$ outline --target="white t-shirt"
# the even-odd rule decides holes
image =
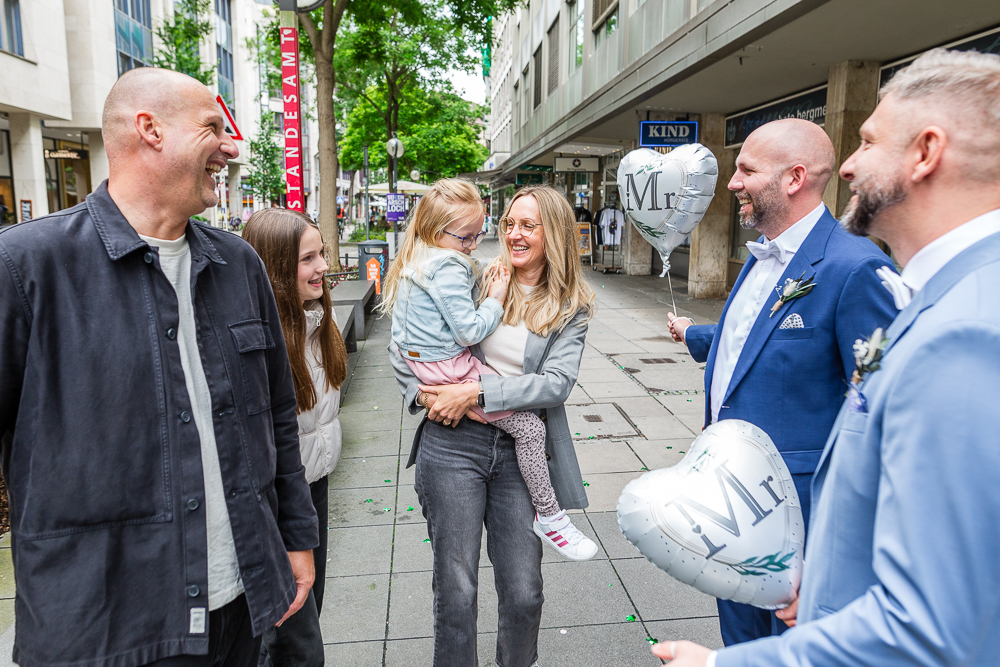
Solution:
[[[244,591],[226,502],[212,418],[211,398],[198,347],[190,281],[191,255],[186,236],[170,241],[139,235],[149,245],[158,248],[161,269],[174,288],[178,301],[178,324],[177,339],[185,381],[195,425],[200,438],[204,480],[208,565],[208,598],[209,610],[215,610],[234,600]]]
[[[518,377],[524,375],[524,356],[529,333],[523,317],[518,324],[513,326],[501,322],[495,331],[484,339],[480,344],[486,363],[502,377]],[[512,285],[521,290],[527,299],[536,287],[526,287],[512,281]]]

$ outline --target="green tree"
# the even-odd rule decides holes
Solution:
[[[286,192],[283,171],[281,149],[276,140],[276,129],[273,123],[273,117],[269,110],[261,110],[258,133],[250,139],[250,155],[249,159],[250,173],[248,179],[257,200],[269,203],[276,200]]]
[[[428,89],[413,83],[406,87],[399,96],[398,117],[398,134],[406,149],[399,166],[399,172],[403,177],[415,167],[424,174],[434,174],[435,178],[452,176],[477,170],[488,156],[487,148],[478,142],[480,123],[486,108],[460,98],[446,87]],[[363,145],[369,145],[369,163],[372,170],[387,168],[387,153],[382,147],[386,132],[383,112],[373,104],[365,102],[355,105],[346,118],[346,128],[341,145],[341,161],[347,169],[360,169],[363,164]],[[365,93],[366,98],[381,100],[387,97],[386,86],[371,86]]]
[[[159,45],[154,48],[153,66],[179,71],[192,77],[209,86],[214,80],[215,68],[210,65],[203,65],[200,54],[201,41],[213,31],[212,23],[207,17],[211,11],[211,0],[176,0],[173,17],[163,22],[156,30]]]

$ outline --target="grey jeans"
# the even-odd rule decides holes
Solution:
[[[497,428],[463,419],[455,429],[430,422],[424,424],[416,461],[415,488],[422,507],[433,552],[434,667],[469,667],[477,664],[477,596],[480,550],[483,526],[487,531],[487,554],[492,562],[499,605],[496,663],[501,667],[530,667],[537,659],[537,641],[543,601],[541,569],[542,546],[533,529],[534,507],[518,466],[513,439]]]

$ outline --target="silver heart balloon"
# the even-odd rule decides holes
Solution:
[[[718,174],[717,160],[710,150],[699,144],[681,145],[665,155],[646,148],[631,151],[621,161],[617,174],[619,194],[627,216],[643,237],[658,250],[664,265],[663,277],[670,268],[669,255],[692,232],[703,217],[714,195]]]
[[[801,578],[805,528],[797,493],[783,459],[766,433],[754,425],[741,420],[726,420],[711,425],[694,441],[684,459],[673,467],[651,471],[627,484],[620,497],[617,510],[619,525],[626,538],[651,562],[675,578],[713,596],[768,609],[784,608],[795,599]]]

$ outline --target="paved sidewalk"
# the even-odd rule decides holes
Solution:
[[[648,562],[625,540],[617,526],[615,507],[623,486],[646,470],[676,464],[701,428],[703,416],[702,366],[692,361],[684,347],[669,340],[666,314],[671,307],[665,279],[598,274],[586,268],[584,273],[598,296],[598,311],[590,326],[578,384],[566,403],[591,506],[573,521],[601,546],[596,559],[581,563],[561,559],[547,548],[542,565],[546,596],[539,645],[541,667],[572,665],[658,665],[649,652],[648,636],[662,640],[688,638],[714,647],[721,646],[714,599],[677,582]],[[404,411],[388,360],[389,322],[381,319],[351,357],[341,416],[344,434],[344,456],[331,478],[327,593],[321,620],[328,664],[357,666],[430,665],[432,648],[431,551],[413,485],[415,471],[404,469],[418,418]],[[492,568],[484,550],[480,565],[479,652],[481,665],[494,665],[497,607]],[[683,281],[674,280],[677,309],[701,323],[717,320],[723,302],[690,301]],[[488,241],[475,254],[486,257],[496,254],[496,242]]]

